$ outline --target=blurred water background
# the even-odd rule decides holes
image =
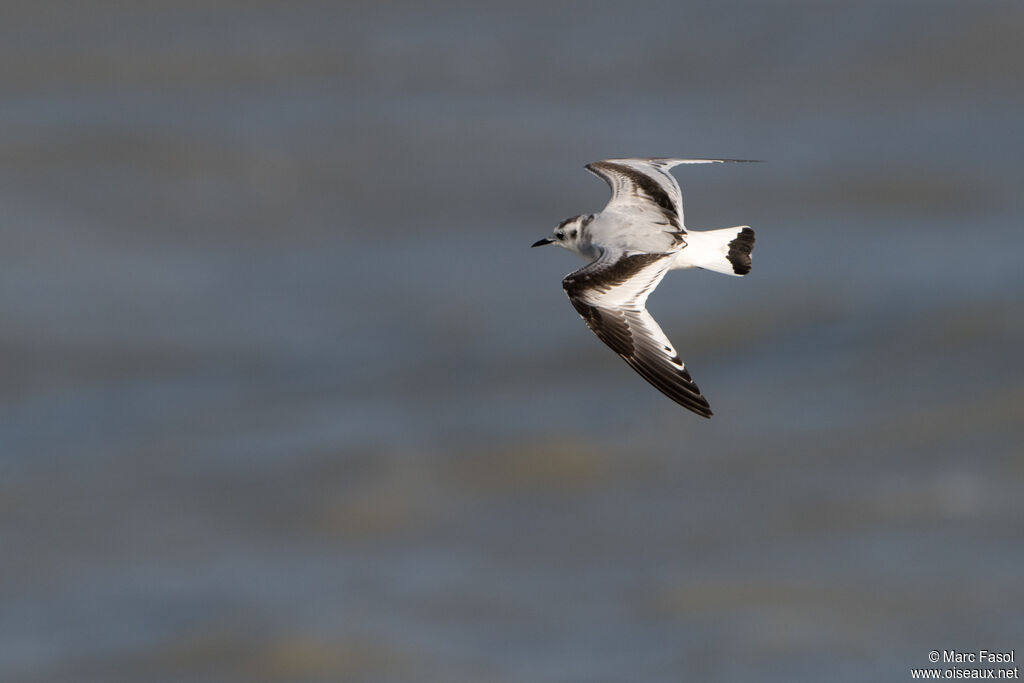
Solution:
[[[903,681],[932,649],[1024,649],[1024,368],[1023,221],[1024,5],[1018,2],[424,3],[420,2],[5,2],[0,10],[0,546],[0,681]],[[608,189],[581,166],[599,158],[648,155],[753,157],[767,164],[678,168],[690,228],[751,224],[759,235],[752,275],[739,280],[696,271],[672,273],[649,302],[717,412],[706,422],[659,395],[591,335],[564,298],[559,279],[580,264],[568,252],[527,248],[563,218],[603,207]]]

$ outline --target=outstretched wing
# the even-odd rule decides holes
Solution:
[[[603,211],[630,215],[647,214],[656,222],[667,223],[678,230],[685,231],[681,191],[676,180],[669,171],[675,166],[682,164],[696,164],[738,162],[747,160],[721,159],[640,158],[610,159],[589,164],[584,168],[607,181],[613,195]]]
[[[572,304],[591,330],[647,381],[675,402],[704,417],[712,416],[708,402],[692,379],[668,338],[645,308],[646,299],[665,275],[675,253],[626,255],[604,251],[597,260],[567,276],[563,281],[563,286]]]

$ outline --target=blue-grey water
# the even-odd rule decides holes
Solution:
[[[155,681],[905,681],[933,649],[1024,651],[1024,213],[1024,5],[1018,2],[426,3],[98,2],[6,3],[0,17],[0,680],[26,682]],[[673,272],[648,302],[717,412],[706,422],[662,397],[593,337],[564,298],[559,279],[580,264],[568,252],[527,248],[565,217],[602,208],[608,189],[581,166],[599,158],[648,155],[753,157],[767,163],[678,169],[691,228],[752,224],[758,235],[753,274],[740,280],[703,272]]]

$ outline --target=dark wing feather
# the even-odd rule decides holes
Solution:
[[[653,212],[664,222],[680,230],[683,226],[681,193],[677,183],[670,173],[649,163],[637,163],[633,160],[606,160],[588,164],[585,168],[606,181],[612,191],[612,196],[604,210],[636,213],[641,212]]]
[[[704,417],[712,416],[709,405],[665,334],[644,307],[647,297],[663,277],[674,253],[662,254],[642,254],[614,256],[605,253],[594,262],[566,277],[563,285],[574,307],[597,337],[624,359],[635,371],[656,388],[677,403]]]
[[[670,171],[673,167],[683,164],[710,164],[744,162],[750,160],[726,159],[642,158],[624,158],[599,161],[589,164],[584,168],[607,181],[613,195],[604,210],[616,213],[635,214],[648,214],[652,219],[666,223],[681,232],[685,232],[682,196],[678,183]]]

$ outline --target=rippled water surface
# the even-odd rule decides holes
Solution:
[[[7,681],[901,681],[933,651],[1024,648],[1024,418],[1021,122],[1024,6],[1014,2],[660,3],[246,3],[14,3],[0,10],[0,402],[0,679]],[[589,333],[564,298],[559,279],[580,264],[564,251],[527,249],[564,217],[602,208],[608,190],[581,167],[598,158],[645,155],[754,157],[767,163],[678,169],[691,228],[751,224],[759,234],[752,275],[739,280],[699,271],[671,273],[648,303],[716,410],[711,422],[693,416],[655,392]]]

